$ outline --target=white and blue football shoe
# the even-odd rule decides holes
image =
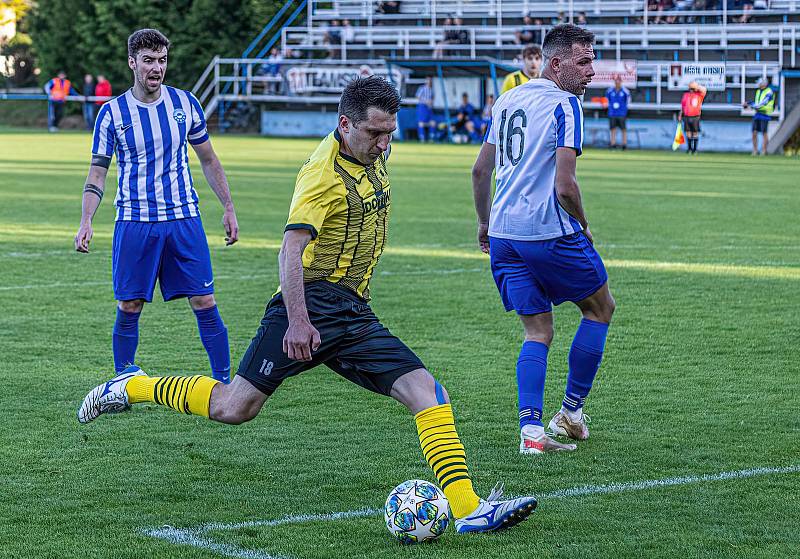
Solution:
[[[484,532],[489,532],[507,529],[525,520],[535,509],[538,503],[536,497],[530,496],[507,500],[502,500],[503,486],[499,482],[492,491],[486,500],[481,499],[477,508],[470,515],[454,520],[457,533]]]
[[[84,424],[88,423],[105,413],[119,413],[129,410],[130,406],[125,388],[129,380],[136,376],[147,376],[138,366],[131,365],[110,380],[94,388],[84,399],[77,413],[78,421]]]

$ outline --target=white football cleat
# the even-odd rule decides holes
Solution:
[[[466,517],[454,520],[457,533],[489,532],[507,529],[525,520],[535,509],[537,505],[536,497],[530,496],[507,500],[502,500],[503,485],[499,482],[492,491],[486,500],[481,499],[476,509]]]
[[[563,409],[556,413],[549,423],[548,427],[555,435],[567,437],[576,440],[585,440],[589,438],[589,433],[587,425],[589,418],[581,412],[580,420],[573,420]]]
[[[130,406],[125,388],[129,380],[136,376],[147,376],[138,366],[131,365],[107,382],[96,387],[85,397],[77,413],[78,421],[84,424],[88,423],[105,413],[119,413],[129,410]]]
[[[531,425],[525,425],[520,432],[520,454],[526,454],[537,455],[551,452],[568,451],[573,451],[577,449],[577,445],[560,443],[549,436],[540,428],[536,429]]]

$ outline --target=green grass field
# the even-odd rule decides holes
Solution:
[[[72,249],[90,148],[89,135],[9,132],[0,135],[0,488],[0,558],[80,558],[389,558],[800,557],[800,368],[795,352],[800,334],[799,166],[796,160],[735,155],[588,151],[579,160],[579,177],[594,237],[607,265],[618,307],[600,374],[587,406],[593,436],[574,453],[533,458],[518,455],[515,365],[522,331],[514,314],[504,314],[484,256],[475,249],[470,173],[476,147],[396,144],[390,164],[393,189],[389,245],[372,284],[374,309],[386,325],[413,348],[450,392],[477,490],[485,495],[498,479],[510,494],[534,493],[543,497],[532,519],[507,533],[461,537],[451,530],[435,544],[403,548],[390,539],[380,516],[368,513],[271,523],[261,521],[381,507],[392,486],[411,477],[434,480],[420,452],[412,418],[399,404],[361,390],[322,367],[287,381],[253,422],[239,427],[224,426],[149,405],[81,427],[74,414],[85,393],[110,375],[114,304],[110,280],[113,213],[110,195],[97,214],[92,254],[80,255]],[[218,302],[230,332],[234,365],[241,357],[277,284],[277,254],[296,172],[315,145],[313,141],[218,137],[213,140],[231,182],[241,228],[241,243],[225,249],[219,207],[195,162],[194,170],[215,268]],[[142,314],[138,364],[148,372],[166,374],[206,372],[209,365],[187,303],[157,301]],[[567,351],[580,314],[568,303],[558,308],[545,400],[545,416],[556,411],[563,395]],[[143,533],[169,524],[172,542]],[[673,485],[645,486],[647,480],[670,480]],[[591,485],[583,496],[562,490]],[[730,480],[718,473],[747,471]]]

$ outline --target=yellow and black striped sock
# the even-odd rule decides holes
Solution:
[[[179,412],[202,416],[208,418],[211,393],[218,381],[202,375],[188,376],[151,377],[142,375],[131,378],[126,386],[129,403],[151,402],[169,407]]]
[[[448,500],[454,517],[461,518],[472,512],[479,505],[479,497],[474,491],[467,469],[465,450],[455,429],[451,404],[443,404],[423,410],[415,416],[421,446],[426,459],[436,476],[438,481]]]

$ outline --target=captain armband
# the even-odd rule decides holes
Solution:
[[[108,169],[110,166],[111,160],[110,156],[94,154],[91,160],[91,165],[102,167]]]
[[[104,193],[103,189],[100,188],[95,185],[91,184],[86,184],[84,188],[84,193],[91,193],[95,195],[102,201]]]

